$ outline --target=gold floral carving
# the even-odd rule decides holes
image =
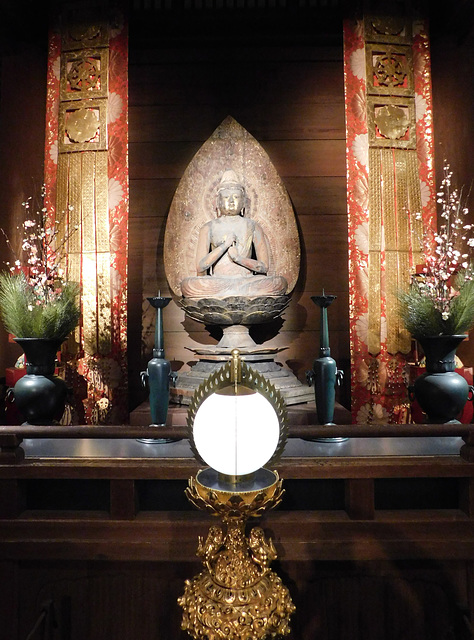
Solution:
[[[412,51],[410,47],[397,47],[383,44],[366,44],[366,60],[367,92],[370,94],[381,94],[397,96],[414,96],[413,61]]]
[[[82,58],[71,63],[71,67],[67,74],[67,80],[72,92],[73,91],[88,91],[95,90],[100,83],[100,70],[95,61],[88,58]]]
[[[383,97],[367,96],[369,145],[373,147],[416,149],[416,128],[414,99],[410,98]]]
[[[99,124],[96,111],[89,109],[83,108],[76,110],[71,110],[69,118],[65,125],[65,132],[70,141],[74,143],[89,142],[96,136],[99,128]]]
[[[198,549],[198,555],[202,555],[208,568],[191,580],[186,580],[185,593],[178,601],[184,610],[182,626],[192,637],[210,640],[246,640],[250,638],[255,640],[290,634],[289,617],[295,609],[287,589],[277,575],[267,565],[277,556],[271,540],[267,540],[258,526],[251,530],[248,538],[244,536],[241,523],[229,523],[225,537],[221,528],[211,527],[208,538]]]
[[[374,121],[377,129],[384,138],[387,138],[392,141],[402,138],[408,130],[410,122],[406,112],[401,108],[395,105],[390,104],[382,107],[377,110],[374,116]]]
[[[240,518],[259,517],[266,511],[274,508],[280,504],[284,491],[282,487],[282,481],[275,470],[275,482],[270,486],[260,490],[231,493],[214,489],[210,489],[200,482],[198,473],[196,478],[190,477],[185,493],[189,501],[198,508],[214,516],[220,516],[226,520],[230,518]]]
[[[106,115],[107,102],[104,98],[95,100],[69,101],[60,103],[59,116],[59,153],[83,151],[94,151],[107,150],[107,138]]]
[[[364,22],[365,38],[367,42],[381,42],[412,45],[412,30],[410,21],[402,17],[387,15],[368,15],[364,16]]]
[[[61,56],[60,97],[61,100],[72,100],[107,97],[108,87],[108,50],[105,48],[92,50],[63,52]]]

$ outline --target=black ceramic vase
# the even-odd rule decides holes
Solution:
[[[424,352],[426,360],[426,372],[416,379],[412,388],[413,393],[421,408],[427,416],[429,423],[436,423],[457,422],[457,418],[465,406],[471,388],[465,379],[455,371],[455,357],[457,348],[466,337],[466,335],[443,335],[424,338],[419,340]]]
[[[63,414],[68,390],[65,381],[55,374],[56,357],[62,341],[54,339],[32,338],[16,338],[15,340],[22,348],[25,354],[26,362],[26,374],[17,381],[13,389],[14,400],[18,410],[28,424],[36,425],[55,424],[60,420]]]

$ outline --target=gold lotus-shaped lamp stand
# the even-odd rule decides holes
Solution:
[[[196,390],[188,410],[188,425],[191,446],[196,456],[206,467],[190,478],[185,494],[193,505],[221,519],[221,524],[211,526],[206,539],[199,537],[197,553],[204,565],[203,571],[191,580],[186,580],[184,593],[177,602],[183,609],[182,628],[195,638],[210,640],[254,640],[285,635],[290,632],[289,619],[295,609],[288,590],[269,566],[277,555],[272,540],[266,537],[262,528],[255,525],[246,536],[247,520],[261,515],[281,502],[283,489],[278,473],[267,468],[282,454],[287,437],[287,413],[283,398],[271,383],[241,360],[239,352],[234,350],[229,361]]]

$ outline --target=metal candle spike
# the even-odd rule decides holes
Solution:
[[[170,382],[176,381],[176,374],[171,371],[171,366],[169,361],[165,359],[162,310],[167,306],[171,298],[159,295],[155,297],[148,297],[147,299],[156,310],[155,335],[155,345],[153,351],[153,356],[148,363],[147,370],[140,373],[142,384],[149,391],[149,395],[151,418],[151,426],[165,426],[167,418],[169,401],[169,390]],[[154,439],[142,438],[139,442],[152,443],[164,443],[176,441],[170,438],[158,438]]]
[[[335,360],[330,356],[329,337],[327,313],[327,309],[337,297],[333,295],[326,295],[323,288],[323,295],[311,297],[312,301],[319,306],[321,310],[320,323],[320,357],[314,360],[313,366],[313,370],[307,372],[308,384],[315,384],[315,396],[318,420],[321,425],[334,424],[335,393],[336,385],[340,384],[343,376],[342,370],[338,370]],[[314,440],[322,442],[338,442],[346,440],[348,438],[329,437],[331,438],[317,438]]]

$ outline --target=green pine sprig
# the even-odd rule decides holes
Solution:
[[[74,330],[78,323],[80,315],[80,305],[78,299],[79,287],[76,283],[68,282],[59,284],[56,291],[52,289],[47,294],[39,297],[30,283],[22,272],[14,274],[7,272],[0,272],[0,311],[5,329],[16,337],[22,338],[26,337],[53,338],[62,341]]]
[[[411,283],[408,290],[399,294],[399,312],[405,327],[415,339],[421,339],[425,337],[441,335],[458,335],[465,334],[474,327],[474,280],[463,270],[456,275],[453,288],[455,292],[450,295],[449,304],[449,311],[441,312],[435,298],[428,293],[425,283],[415,280]]]

